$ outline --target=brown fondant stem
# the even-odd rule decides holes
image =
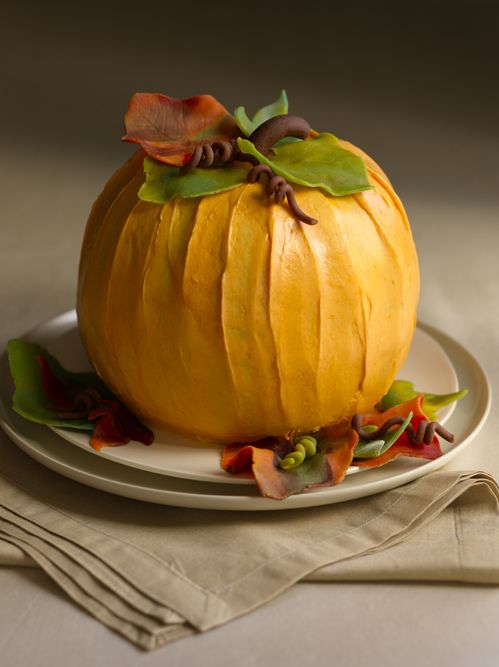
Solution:
[[[274,144],[281,139],[290,136],[302,139],[307,138],[311,130],[309,123],[304,119],[298,116],[286,114],[274,117],[269,119],[260,125],[251,135],[249,139],[261,154],[266,155]]]

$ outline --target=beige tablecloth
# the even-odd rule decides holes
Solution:
[[[403,487],[368,498],[314,509],[244,513],[195,510],[158,506],[113,496],[72,482],[40,466],[10,443],[0,443],[0,547],[7,545],[6,558],[13,559],[12,546],[39,565],[74,601],[104,623],[142,648],[151,649],[197,631],[206,631],[257,608],[305,577],[321,581],[344,579],[420,579],[499,583],[499,487],[487,473],[435,472]]]

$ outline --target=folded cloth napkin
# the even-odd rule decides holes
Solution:
[[[140,647],[150,650],[192,633],[209,630],[262,605],[300,580],[432,579],[490,583],[499,583],[499,488],[491,476],[483,472],[435,472],[402,487],[363,499],[311,509],[270,512],[230,512],[191,510],[141,503],[88,488],[45,469],[1,436],[0,443],[0,554],[11,564],[23,553],[24,564],[34,561],[81,607]]]

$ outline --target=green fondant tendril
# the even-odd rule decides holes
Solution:
[[[294,450],[286,455],[284,458],[279,461],[279,466],[284,470],[291,470],[296,468],[302,464],[304,460],[315,455],[317,450],[317,440],[311,435],[301,436],[294,446]]]

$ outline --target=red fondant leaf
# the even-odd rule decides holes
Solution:
[[[131,440],[137,441],[147,445],[153,444],[154,436],[153,432],[146,426],[131,412],[121,403],[117,401],[107,400],[102,400],[99,405],[108,405],[114,410],[118,417],[122,426],[123,430]]]
[[[253,448],[265,448],[271,450],[275,450],[279,445],[279,439],[270,437],[249,444],[237,443],[230,444],[225,447],[222,453],[221,462],[221,467],[225,470],[233,474],[237,474],[241,473],[241,476],[248,477],[254,477],[251,468],[253,460]]]
[[[89,420],[97,420],[94,429],[90,443],[93,448],[99,450],[106,446],[115,446],[126,444],[132,440],[140,442],[146,445],[150,445],[153,441],[154,435],[152,431],[138,420],[124,405],[116,401],[110,400],[101,400],[97,406],[88,414]]]
[[[414,457],[434,460],[443,454],[437,437],[435,436],[429,445],[423,443],[418,446],[412,446],[405,431],[396,442],[383,455],[369,459],[356,459],[353,464],[360,467],[377,467],[382,466],[400,456]],[[395,406],[384,412],[365,413],[362,417],[362,425],[372,424],[378,427],[382,426],[385,422],[393,417],[401,417],[406,418],[412,410],[413,416],[410,423],[416,433],[420,422],[429,420],[422,409],[424,395],[419,395],[411,400]]]
[[[157,160],[175,166],[181,166],[188,161],[197,145],[236,138],[240,133],[236,122],[223,105],[210,95],[203,95],[180,100],[160,94],[136,93],[131,99],[125,118],[126,133],[123,140],[140,144],[147,154]]]
[[[50,419],[42,419],[36,415],[36,421],[51,424],[63,428],[94,429],[89,443],[95,449],[125,444],[133,440],[150,446],[154,439],[154,433],[146,426],[110,393],[95,374],[87,373],[73,373],[64,369],[55,358],[51,357],[44,349],[38,346],[31,352],[32,345],[19,341],[17,345],[10,345],[11,355],[20,347],[28,358],[33,360],[31,366],[24,364],[25,372],[22,376],[17,371],[16,388],[19,392],[21,382],[25,393],[31,386],[30,378],[35,372],[38,377],[38,366],[40,387],[36,391],[31,388],[31,393],[36,394],[37,402],[43,404],[44,414],[48,411]],[[90,388],[94,388],[94,405],[87,414],[78,403],[79,395]],[[11,359],[12,365],[16,362],[20,365],[19,352],[15,360]],[[77,417],[70,414],[80,413]],[[22,414],[27,414],[25,409]]]
[[[316,455],[306,460],[297,468],[290,470],[284,470],[279,467],[279,457],[294,449],[289,441],[270,438],[251,444],[229,444],[223,451],[221,464],[223,469],[235,473],[251,470],[262,495],[266,497],[280,500],[308,489],[320,486],[332,486],[342,481],[352,460],[353,452],[359,438],[347,421],[338,425],[330,428],[324,433],[318,445],[318,451]]]
[[[58,409],[71,409],[73,404],[72,397],[74,394],[74,389],[63,383],[52,371],[45,357],[41,355],[36,355],[36,359],[40,367],[41,373],[41,378],[43,389],[53,408]]]
[[[251,468],[253,460],[253,445],[246,445],[235,443],[225,446],[221,458],[221,465],[222,469],[233,474],[240,474],[245,477],[254,477]]]
[[[104,447],[124,445],[130,442],[130,438],[123,432],[121,424],[116,414],[113,410],[99,408],[89,413],[89,418],[97,420],[94,427],[90,441],[90,446],[99,451]]]

